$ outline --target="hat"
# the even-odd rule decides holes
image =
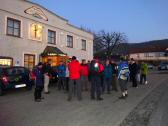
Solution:
[[[39,66],[43,65],[43,63],[41,62],[39,62],[38,65]]]
[[[72,56],[72,60],[76,60],[76,57],[74,56]]]

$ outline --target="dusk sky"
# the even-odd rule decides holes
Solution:
[[[82,26],[90,29],[96,32],[101,31],[99,30],[111,31],[124,32],[128,37],[129,42],[140,42],[158,39],[163,39],[168,38],[168,0],[31,0],[43,6],[52,11],[63,18],[68,19],[70,23],[78,27]]]

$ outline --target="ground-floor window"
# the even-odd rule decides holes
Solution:
[[[0,58],[0,65],[11,66],[12,66],[13,59],[12,61],[12,59],[4,58]]]
[[[24,66],[29,69],[32,69],[35,65],[35,55],[29,54],[24,54]]]

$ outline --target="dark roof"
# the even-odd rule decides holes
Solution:
[[[61,55],[66,55],[66,54],[56,47],[51,46],[47,46],[44,51],[43,50],[42,56],[45,56],[49,54],[53,54],[58,55],[63,54]]]
[[[168,47],[168,39],[163,39],[165,40],[156,40],[147,42],[139,43],[135,43],[129,44],[129,53],[137,53],[152,52],[161,52],[165,51]]]
[[[122,43],[117,46],[113,49],[112,50],[112,55],[124,55],[132,53],[138,53],[153,52],[163,52],[165,51],[166,52],[167,47],[168,49],[168,39],[163,39],[165,40],[156,40],[147,42],[137,43]],[[96,57],[97,55],[101,56],[104,56],[106,51],[105,49],[103,50],[102,50],[98,52],[95,53]]]

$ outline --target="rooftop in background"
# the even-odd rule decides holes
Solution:
[[[146,42],[138,43],[123,43],[117,46],[113,49],[112,54],[117,55],[123,55],[133,53],[140,53],[155,52],[162,52],[166,51],[166,50],[168,47],[168,39],[163,39],[165,40],[155,40]],[[100,51],[94,54],[97,56],[101,56],[99,55],[104,56],[106,51],[107,50],[104,50]]]

